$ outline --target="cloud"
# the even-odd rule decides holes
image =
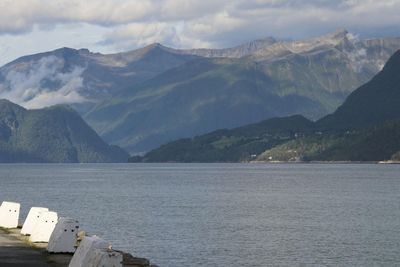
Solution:
[[[221,9],[228,0],[212,1],[182,0],[71,0],[56,0],[52,1],[40,0],[25,0],[21,1],[9,0],[2,0],[0,3],[0,33],[18,34],[19,33],[30,31],[34,25],[49,25],[69,23],[86,23],[104,26],[113,26],[138,22],[163,21],[172,21],[189,19]]]
[[[0,1],[0,32],[4,33],[17,34],[23,32],[30,31],[34,25],[47,25],[83,22],[91,24],[107,26],[116,25],[138,20],[142,20],[151,13],[154,6],[153,1],[149,0],[132,1],[116,0],[88,0],[84,1],[78,0],[56,0],[52,1],[40,0],[26,0],[22,1],[6,0]]]
[[[270,36],[281,38],[305,38],[322,34],[340,28],[347,28],[361,33],[365,35],[378,33],[383,34],[387,32],[400,34],[398,10],[400,10],[400,0],[387,0],[383,1],[369,0],[219,0],[83,0],[56,0],[52,1],[40,0],[0,0],[0,34],[12,34],[17,35],[29,32],[33,29],[40,29],[44,31],[57,31],[57,26],[73,24],[90,25],[103,28],[102,40],[93,41],[93,46],[101,45],[104,50],[132,49],[154,42],[159,42],[181,48],[204,47],[223,47],[235,45],[245,41]]]
[[[400,8],[400,0],[377,1],[367,0],[340,0],[336,1],[324,0],[248,0],[214,1],[207,0],[196,1],[197,5],[190,0],[185,4],[177,0],[161,1],[165,4],[154,8],[160,12],[153,13],[144,21],[138,21],[134,23],[118,25],[118,29],[111,29],[109,33],[104,35],[109,44],[116,44],[121,41],[121,36],[124,35],[123,42],[131,47],[136,47],[156,41],[177,47],[195,47],[199,45],[206,47],[225,47],[235,45],[249,40],[271,36],[282,38],[292,38],[297,39],[320,35],[339,28],[346,28],[364,33],[374,33],[379,32],[384,35],[384,29],[396,27],[400,22],[400,17],[397,13]],[[142,35],[129,33],[139,32],[144,28],[152,27],[151,25],[162,25],[162,30],[158,29],[151,38],[146,34]],[[166,30],[169,34],[160,34]],[[176,10],[173,16],[172,10]]]
[[[116,46],[121,50],[125,50],[134,47],[146,46],[146,45],[157,42],[160,42],[171,45],[177,45],[180,43],[176,27],[167,23],[133,23],[121,27],[117,27],[114,31],[108,33],[104,35],[104,40],[99,43],[102,45],[112,45]]]
[[[83,80],[82,75],[85,69],[81,67],[75,67],[71,70],[62,72],[64,65],[63,60],[54,56],[44,57],[37,61],[26,63],[21,63],[16,69],[8,70],[6,69],[2,74],[4,77],[0,90],[0,98],[4,98],[28,108],[37,108],[59,104],[81,103],[87,101],[78,91],[83,88]]]

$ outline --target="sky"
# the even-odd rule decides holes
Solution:
[[[93,52],[110,53],[132,50],[156,42],[176,48],[212,47],[217,48],[234,46],[244,42],[269,36],[285,39],[302,39],[328,33],[340,28],[344,28],[357,35],[364,37],[400,36],[400,0],[0,0],[0,66],[24,55],[52,50],[62,47],[87,48]]]

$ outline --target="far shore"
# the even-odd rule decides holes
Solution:
[[[389,160],[391,161],[251,161],[248,163],[261,164],[400,164],[400,161],[393,161]]]
[[[113,165],[118,164],[247,164],[307,164],[400,164],[400,161],[394,161],[391,160],[387,161],[255,161],[233,162],[172,162],[174,161],[166,162],[129,162],[111,163],[107,162],[103,163],[95,162],[97,163],[64,163],[60,162],[60,163],[39,162],[35,163],[31,162],[27,163],[28,162],[0,162],[0,165],[61,165],[100,165],[109,164]]]

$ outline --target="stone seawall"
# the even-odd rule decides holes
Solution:
[[[28,237],[20,234],[20,228],[12,229],[8,229],[0,228],[0,267],[11,267],[68,267],[73,254],[59,254],[49,253],[46,251],[47,243],[31,243]],[[131,267],[158,267],[155,265],[151,265],[149,259],[133,257],[131,254],[120,251],[117,251],[123,254],[123,259],[122,266]]]
[[[87,236],[85,231],[80,230],[79,221],[72,218],[60,217],[58,213],[43,207],[31,207],[22,227],[19,224],[21,203],[4,201],[0,204],[0,267],[37,267],[42,266],[46,267],[50,266],[61,267],[122,267],[126,266],[137,267],[158,267],[151,264],[148,259],[135,257],[128,253],[113,249],[111,243],[97,236]]]

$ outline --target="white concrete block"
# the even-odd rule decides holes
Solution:
[[[83,239],[80,244],[73,256],[69,264],[69,267],[85,267],[89,266],[91,260],[94,256],[96,248],[97,249],[107,249],[110,245],[109,243],[102,239],[96,236],[88,236],[84,238]]]
[[[39,214],[39,219],[34,227],[29,239],[32,242],[48,242],[58,220],[58,216],[56,212],[50,211],[45,211],[40,213]]]
[[[48,211],[48,208],[40,207],[32,207],[30,210],[26,219],[21,230],[21,234],[24,235],[31,235],[32,232],[35,226],[39,219],[39,216],[40,212]]]
[[[18,223],[20,210],[20,205],[19,203],[3,201],[0,207],[0,227],[7,228],[16,228],[18,227]]]
[[[51,236],[47,247],[47,251],[55,253],[71,253],[75,252],[75,246],[78,230],[79,232],[79,223],[76,219],[60,217]]]
[[[95,249],[89,261],[88,267],[118,267],[122,267],[123,257],[122,253],[106,249]]]

